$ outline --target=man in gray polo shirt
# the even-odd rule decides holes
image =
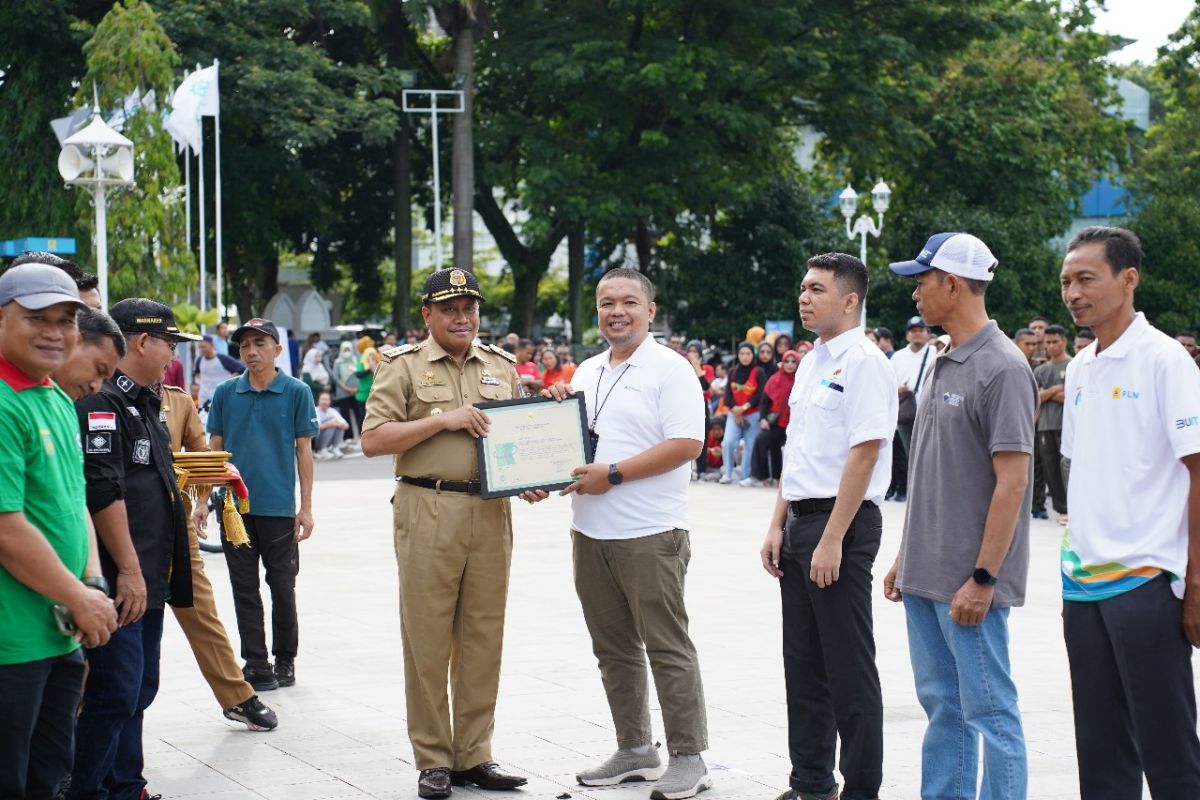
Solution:
[[[921,797],[973,797],[982,735],[984,768],[981,797],[1024,800],[1027,793],[1027,760],[1016,690],[1009,671],[1007,609],[1023,604],[1028,567],[1029,508],[1037,388],[1025,357],[988,316],[983,298],[998,262],[984,243],[968,233],[944,233],[933,236],[915,260],[890,265],[895,273],[918,278],[914,297],[918,310],[930,324],[942,326],[951,337],[951,345],[937,360],[918,407],[910,463],[910,487],[904,536],[896,562],[883,581],[887,598],[904,602],[917,695],[929,719],[923,745]]]

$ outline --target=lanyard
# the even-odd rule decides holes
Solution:
[[[616,376],[608,391],[600,402],[589,426],[589,430],[594,432],[601,412],[604,406],[621,379],[632,364],[626,363],[624,367]],[[601,372],[596,384],[596,395],[599,399],[600,386],[602,382],[605,368],[601,367]]]

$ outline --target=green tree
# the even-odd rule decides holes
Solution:
[[[1196,8],[1162,50],[1151,79],[1163,100],[1164,112],[1147,133],[1135,163],[1130,182],[1136,212],[1129,224],[1140,236],[1146,256],[1143,280],[1138,292],[1137,305],[1157,325],[1171,335],[1178,329],[1200,329],[1200,245],[1194,233],[1200,228],[1200,197],[1196,189],[1200,174],[1200,151],[1195,134],[1200,122],[1200,7]]]
[[[109,302],[138,294],[179,300],[198,277],[184,241],[184,200],[172,139],[162,127],[159,106],[142,103],[126,117],[123,134],[134,142],[136,187],[107,194],[109,282]],[[85,105],[92,99],[94,86],[99,92],[101,108],[119,108],[126,97],[135,92],[143,99],[153,93],[158,104],[167,97],[179,60],[152,7],[141,0],[127,0],[113,4],[83,47],[87,68],[75,99],[77,105]],[[81,227],[91,232],[94,222],[91,196],[81,192],[78,205]]]

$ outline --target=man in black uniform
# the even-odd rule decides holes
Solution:
[[[107,645],[87,651],[89,674],[76,729],[76,752],[68,798],[108,797],[112,800],[136,800],[143,795],[142,717],[157,693],[164,603],[186,608],[192,605],[190,564],[184,507],[175,479],[169,436],[159,398],[150,387],[162,380],[178,342],[200,338],[178,331],[169,306],[139,297],[118,302],[109,312],[126,338],[126,353],[99,393],[80,399],[76,405],[83,440],[87,503],[97,530],[102,571],[115,593],[119,627]]]

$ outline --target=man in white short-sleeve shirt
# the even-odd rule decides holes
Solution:
[[[700,454],[705,436],[703,395],[690,364],[648,334],[655,311],[653,284],[640,273],[626,268],[607,272],[596,287],[599,328],[611,347],[581,363],[569,385],[558,384],[542,393],[559,398],[582,391],[595,447],[594,462],[575,469],[578,480],[561,493],[573,496],[572,536],[575,583],[617,732],[618,751],[601,765],[578,772],[577,781],[586,786],[609,786],[629,780],[657,780],[650,796],[656,800],[681,800],[712,786],[700,753],[707,748],[706,712],[697,654],[689,634],[683,587],[691,551],[686,508],[691,462]],[[662,712],[670,758],[665,773],[651,737],[646,660],[650,663]]]
[[[872,570],[882,537],[881,504],[891,476],[891,445],[898,414],[897,380],[886,357],[865,335],[859,322],[868,287],[868,274],[861,260],[844,253],[829,253],[809,258],[799,297],[799,312],[804,328],[817,334],[819,342],[799,367],[789,401],[791,411],[779,494],[760,557],[767,573],[779,579],[782,603],[783,645],[791,770],[788,790],[778,800],[839,797],[833,770],[837,737],[842,737],[842,757],[839,767],[845,782],[840,796],[849,800],[875,800],[882,782],[883,714],[880,680],[876,666],[871,600]]]
[[[1185,349],[1134,311],[1134,293],[1141,280],[1142,249],[1135,234],[1117,227],[1085,228],[1070,241],[1061,272],[1062,297],[1076,324],[1091,327],[1097,339],[1077,354],[1066,371],[1062,455],[1072,461],[1067,502],[1072,514],[1062,549],[1063,621],[1071,674],[1081,798],[1140,797],[1144,775],[1154,798],[1200,798],[1200,755],[1191,648],[1200,645],[1200,565],[1188,559],[1200,543],[1200,376]]]

